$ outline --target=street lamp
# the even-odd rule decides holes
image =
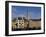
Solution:
[[[29,27],[29,23],[28,12],[28,7],[27,9],[27,21],[28,19],[27,30]]]

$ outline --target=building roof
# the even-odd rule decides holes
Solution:
[[[22,17],[18,17],[18,20],[20,20],[24,19],[25,21],[29,21],[28,20],[27,18],[23,17],[22,19]],[[29,19],[30,20],[35,21],[41,21],[41,17],[40,19]],[[13,21],[16,21],[17,18],[14,18]]]
[[[41,21],[41,19],[31,19],[29,20],[36,21]]]

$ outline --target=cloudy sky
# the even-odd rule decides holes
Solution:
[[[31,19],[39,19],[41,16],[41,7],[32,7],[20,6],[12,6],[12,19],[15,19],[13,18],[22,16],[27,18],[27,17]],[[28,13],[28,17],[27,15]]]

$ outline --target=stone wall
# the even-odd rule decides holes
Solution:
[[[33,28],[33,27],[37,28],[41,27],[41,21],[30,21],[29,24],[29,28]]]

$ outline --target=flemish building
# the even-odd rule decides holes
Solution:
[[[30,19],[28,20],[24,17],[19,17],[15,18],[12,22],[12,28],[15,29],[20,29],[18,28],[23,29],[34,28],[40,28],[41,26],[41,19]]]

